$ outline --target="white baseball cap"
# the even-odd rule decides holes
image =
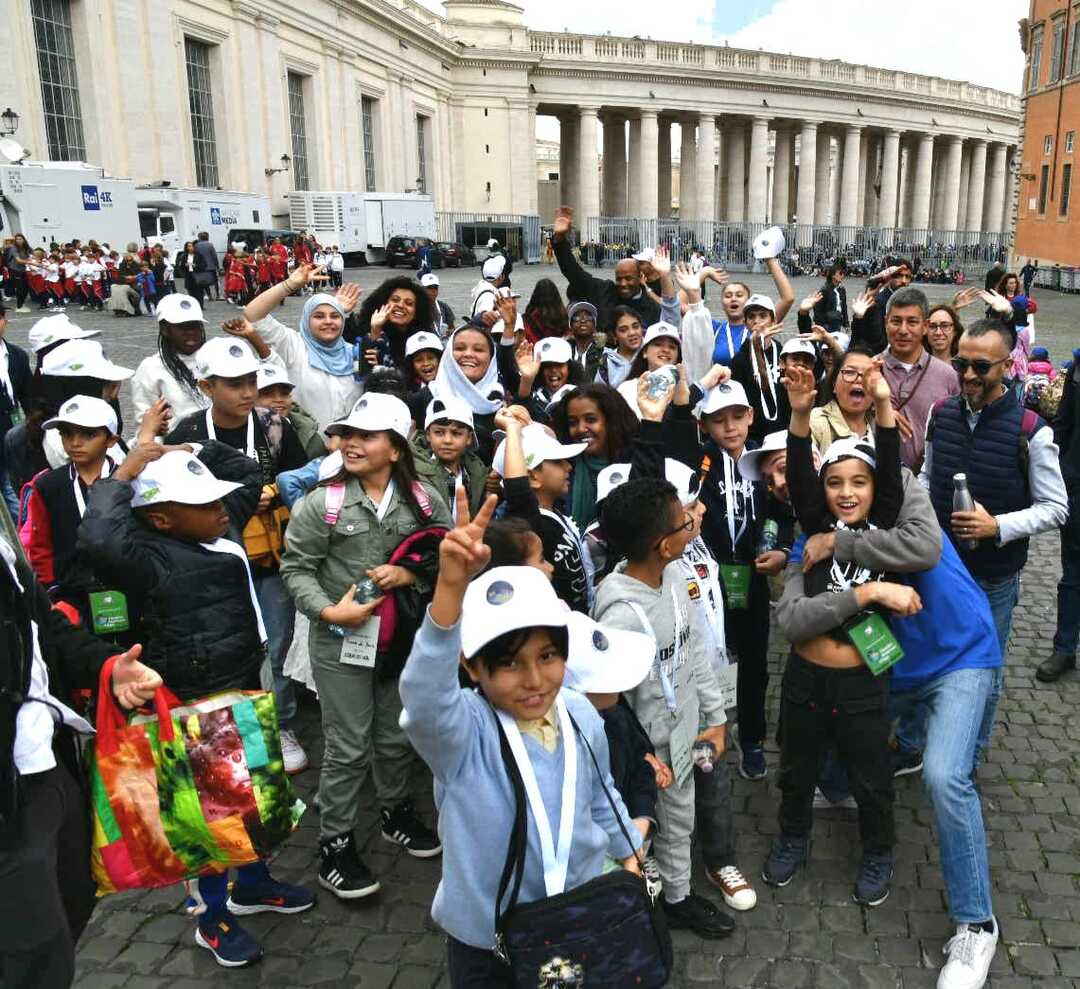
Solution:
[[[584,452],[588,443],[562,444],[548,432],[545,426],[539,423],[532,423],[524,428],[521,433],[521,439],[526,469],[535,469],[547,460],[570,460]],[[505,475],[505,438],[496,450],[492,462],[492,468],[500,477]]]
[[[485,260],[482,266],[482,278],[490,282],[494,281],[502,275],[507,261],[503,255],[494,255]]]
[[[170,293],[162,298],[156,307],[156,314],[159,323],[164,322],[175,324],[197,321],[206,324],[202,309],[198,301],[193,297],[178,293]]]
[[[602,626],[584,614],[571,611],[565,616],[568,633],[568,653],[563,686],[584,693],[618,693],[634,689],[648,677],[656,656],[656,641],[645,633]]]
[[[260,361],[257,371],[257,389],[261,391],[266,388],[277,385],[286,385],[290,387],[294,387],[287,370],[280,365],[268,360]]]
[[[786,243],[782,229],[776,225],[761,232],[753,241],[753,252],[756,259],[761,260],[777,257],[785,249]]]
[[[232,337],[216,337],[203,344],[195,354],[195,377],[200,381],[211,377],[238,378],[260,371],[260,362],[256,354],[245,341]]]
[[[768,433],[764,438],[760,447],[754,450],[745,450],[740,457],[737,464],[741,477],[755,482],[764,480],[761,471],[761,464],[764,459],[776,452],[786,451],[787,441],[787,429]]]
[[[408,441],[412,421],[412,417],[406,404],[394,396],[381,393],[370,393],[362,396],[354,405],[347,418],[330,424],[324,430],[325,435],[336,435],[346,429],[361,430],[370,432],[385,431],[392,431]]]
[[[706,416],[717,412],[725,408],[737,406],[746,407],[751,407],[744,388],[738,381],[727,381],[718,384],[707,392],[701,403],[699,415]]]
[[[850,345],[850,334],[842,331],[838,331],[830,334],[842,350],[846,352]]]
[[[469,584],[463,600],[461,626],[461,649],[467,660],[475,655],[484,645],[509,632],[532,627],[566,628],[568,611],[556,594],[552,585],[541,570],[528,566],[503,566],[486,571]]]
[[[817,351],[812,341],[802,339],[794,338],[785,342],[780,352],[781,357],[799,354],[807,355],[816,361]]]
[[[426,331],[420,331],[411,335],[406,339],[405,348],[406,359],[423,350],[434,350],[440,353],[444,351],[444,344],[436,334]]]
[[[547,337],[538,341],[534,346],[533,358],[541,363],[569,363],[572,359],[572,349],[568,340],[558,337]]]
[[[62,312],[38,319],[28,333],[28,342],[32,351],[36,353],[45,347],[63,340],[81,339],[97,335],[101,331],[95,330],[86,330],[72,323],[68,315]]]
[[[425,432],[434,422],[447,421],[461,423],[472,429],[474,425],[472,411],[469,405],[459,398],[451,396],[445,399],[435,398],[430,402],[426,411],[424,426]]]
[[[422,287],[440,286],[440,281],[438,276],[433,273],[429,272],[421,276],[420,283]]]
[[[876,454],[873,446],[869,444],[865,438],[852,435],[835,440],[826,450],[822,458],[819,474],[823,474],[827,467],[844,458],[853,458],[861,460],[873,469],[876,468]]]
[[[43,374],[54,376],[83,376],[109,381],[123,381],[134,375],[134,370],[114,364],[105,357],[100,342],[83,339],[71,339],[52,350],[42,359],[41,369]]]
[[[118,424],[117,416],[111,405],[101,399],[83,395],[77,395],[64,402],[57,414],[42,424],[43,429],[55,428],[62,424],[68,424],[86,428],[105,428],[113,435],[117,434]]]
[[[681,503],[685,507],[697,501],[699,496],[698,474],[694,470],[681,462],[672,458],[665,458],[665,479],[675,486]],[[596,484],[597,492],[595,501],[598,504],[609,495],[612,490],[631,479],[631,463],[615,463],[605,468],[598,474]]]
[[[222,481],[216,478],[208,467],[194,455],[183,450],[173,450],[148,463],[132,482],[133,492],[131,502],[132,508],[169,502],[191,505],[202,505],[216,501],[244,486],[238,483]]]
[[[631,256],[634,261],[650,263],[655,259],[655,249],[650,247],[646,247]]]
[[[775,317],[775,307],[771,298],[767,295],[759,293],[755,293],[749,297],[744,307],[744,314],[746,309],[755,308],[761,308],[766,310]]]
[[[628,463],[612,463],[598,473],[596,480],[596,492],[595,503],[599,504],[617,487],[626,482],[630,476],[632,465]]]
[[[672,324],[664,321],[660,321],[649,326],[645,332],[642,343],[642,350],[655,340],[661,337],[668,337],[681,344],[681,338],[679,329]]]

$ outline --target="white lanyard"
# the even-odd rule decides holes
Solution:
[[[736,483],[741,489],[745,483],[741,480],[735,481],[735,463],[733,459],[726,451],[722,451],[724,478],[726,517],[731,543],[731,548],[733,555],[737,543],[747,528],[749,518],[753,513],[753,502],[752,495],[748,498],[743,490],[743,512],[738,530],[736,532],[736,502],[735,495]]]
[[[229,553],[237,557],[243,564],[247,580],[250,599],[256,616],[259,636],[262,643],[267,643],[268,637],[258,600],[246,551],[234,541],[222,537],[210,542],[204,542],[200,544],[208,551],[222,553]]]
[[[249,413],[247,424],[246,446],[245,455],[251,459],[258,460],[258,455],[255,447],[254,434],[254,422],[253,413]],[[212,408],[207,408],[206,413],[206,425],[208,438],[212,440],[216,440],[216,432],[212,416]]]
[[[557,848],[553,839],[550,824],[533,767],[524,745],[520,730],[515,720],[502,710],[495,709],[504,730],[521,777],[540,841],[546,891],[549,897],[561,894],[565,889],[574,823],[577,775],[577,750],[576,739],[563,698],[560,694],[555,700],[564,750],[563,780]]]
[[[572,540],[577,549],[585,575],[587,584],[586,593],[588,607],[591,611],[594,597],[594,582],[595,570],[591,555],[587,552],[581,537],[575,525],[559,512],[553,510],[541,509],[541,513],[556,520]]]
[[[379,522],[382,522],[389,509],[391,501],[391,497],[395,490],[394,478],[390,478],[379,503],[375,504],[372,498],[368,495],[369,500],[374,505],[376,516]]]
[[[646,634],[651,637],[656,645],[654,664],[668,710],[672,718],[677,718],[678,708],[674,677],[679,666],[680,642],[682,632],[681,613],[675,588],[671,586],[671,593],[674,630],[673,653],[671,663],[672,677],[666,674],[660,659],[660,648],[654,629],[643,608],[635,602],[627,602],[635,613],[641,623]]]
[[[773,361],[771,365],[763,347],[763,360],[766,366],[766,380],[763,385],[759,369],[753,342],[750,346],[750,358],[753,374],[762,395],[761,410],[766,420],[771,421],[776,420],[778,413],[778,405],[776,389],[776,381],[779,375],[778,352],[775,341],[769,341]],[[766,386],[772,402],[773,410],[770,415],[765,398]]]
[[[73,487],[73,492],[80,518],[84,517],[85,511],[85,502],[79,477],[78,472],[74,464],[69,464],[70,478],[71,476]],[[108,455],[103,463],[99,477],[109,477],[113,466],[113,461]]]
[[[737,349],[734,343],[729,322],[725,321],[723,327],[726,337],[728,348],[728,357],[729,361],[734,359],[737,351],[741,349],[746,340],[748,330],[745,325],[741,326],[742,331]]]

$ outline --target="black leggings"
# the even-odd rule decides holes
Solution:
[[[448,959],[449,977],[451,989],[514,989],[515,984],[509,966],[498,960],[491,949],[480,949],[464,943],[450,936],[448,940]]]
[[[22,307],[25,303],[29,290],[28,280],[25,272],[19,273],[8,270],[11,286],[15,295],[17,307]]]

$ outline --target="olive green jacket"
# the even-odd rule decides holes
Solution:
[[[435,457],[424,433],[417,431],[410,442],[413,451],[415,467],[419,478],[429,486],[434,488],[448,506],[450,497],[447,472]],[[485,485],[490,469],[477,454],[470,450],[463,457],[461,463],[466,479],[466,485],[468,492],[470,517],[475,516],[485,498]]]

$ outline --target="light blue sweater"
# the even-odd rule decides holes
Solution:
[[[443,853],[442,877],[432,905],[432,917],[449,935],[473,947],[488,949],[494,946],[495,899],[515,816],[513,791],[501,754],[498,730],[493,710],[477,692],[459,689],[457,675],[460,648],[460,625],[446,630],[433,622],[429,613],[424,619],[399,682],[403,711],[400,722],[417,751],[433,771]],[[579,737],[576,804],[566,887],[567,891],[601,875],[606,855],[619,860],[631,854],[587,752]],[[588,700],[574,691],[563,690],[562,698],[605,772],[605,782],[636,848],[641,843],[611,778],[607,743],[602,721]],[[553,754],[529,736],[523,736],[553,832],[553,842],[558,843],[564,754],[562,737]],[[525,903],[546,897],[541,852],[535,823],[530,812],[524,874],[518,902]]]

